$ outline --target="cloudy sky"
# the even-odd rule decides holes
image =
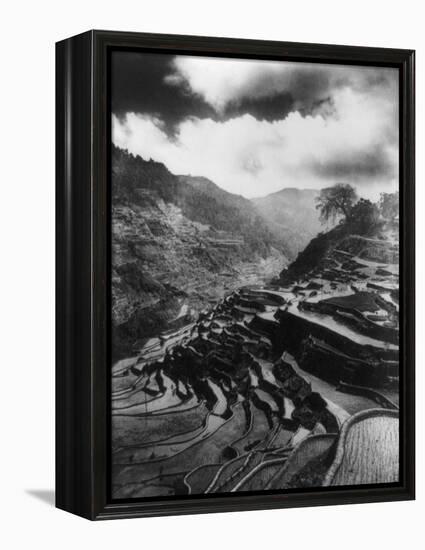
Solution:
[[[135,154],[162,162],[175,174],[188,174],[207,177],[228,191],[250,197],[263,196],[286,187],[319,188],[346,181],[356,186],[360,195],[375,199],[381,191],[394,192],[398,185],[398,76],[395,69],[284,62],[242,60],[127,52],[114,52],[112,62],[112,139],[115,144]]]

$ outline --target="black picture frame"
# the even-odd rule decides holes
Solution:
[[[56,507],[92,520],[178,514],[201,513],[405,500],[415,499],[414,292],[414,217],[415,141],[414,51],[407,50],[263,41],[252,40],[102,31],[93,30],[56,43],[56,230],[56,500]],[[177,497],[150,501],[112,502],[108,487],[110,438],[108,429],[109,351],[109,231],[110,227],[108,186],[109,126],[108,60],[111,50],[121,48],[160,52],[231,57],[387,66],[399,68],[400,78],[400,243],[401,259],[400,282],[400,372],[400,445],[401,449],[400,482],[389,486],[361,486],[341,489],[327,488],[298,492]]]

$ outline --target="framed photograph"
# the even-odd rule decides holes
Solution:
[[[104,519],[414,499],[414,51],[406,50],[97,31],[91,31],[57,43],[57,57],[57,273],[56,506],[89,519]]]

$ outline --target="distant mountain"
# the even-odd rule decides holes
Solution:
[[[283,240],[286,244],[288,252],[291,257],[295,257],[309,242],[317,233],[324,229],[319,220],[319,214],[315,207],[315,200],[319,193],[318,190],[308,189],[285,188],[279,191],[260,198],[252,199],[252,202],[267,223],[274,236],[279,240]]]
[[[279,273],[287,263],[287,242],[270,229],[252,202],[242,197],[228,193],[207,179],[174,175],[161,163],[146,160],[115,147],[112,152],[112,296],[113,346],[116,357],[134,352],[147,338],[165,330],[194,320],[203,308],[239,286],[264,282]]]
[[[182,184],[175,198],[177,204],[181,207],[184,214],[191,219],[209,225],[217,230],[225,231],[243,236],[245,244],[249,251],[267,255],[271,245],[288,255],[288,246],[285,239],[271,231],[268,225],[252,202],[244,197],[227,192],[205,177],[178,176],[178,181]]]

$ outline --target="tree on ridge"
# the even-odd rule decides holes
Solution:
[[[316,200],[316,209],[320,210],[320,218],[323,224],[324,223],[329,220],[334,221],[339,216],[344,216],[346,220],[349,218],[352,207],[357,201],[357,195],[355,190],[351,185],[344,183],[338,183],[331,187],[323,188]]]

